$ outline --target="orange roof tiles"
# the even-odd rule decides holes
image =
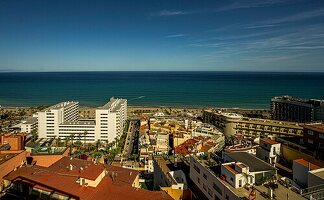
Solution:
[[[134,188],[131,186],[138,174],[138,172],[124,168],[101,164],[96,165],[92,162],[76,159],[71,160],[67,157],[65,157],[60,160],[49,167],[31,166],[22,167],[6,176],[5,179],[13,181],[20,179],[28,181],[32,185],[37,185],[37,187],[46,190],[52,190],[56,193],[60,193],[75,198],[96,200],[105,199],[111,199],[118,200],[127,199],[144,200],[159,199],[168,200],[172,198],[164,192],[156,192]],[[105,169],[108,170],[108,175],[104,176],[97,186],[98,187],[82,186],[77,182],[80,176],[92,178],[101,171]],[[76,168],[83,167],[86,169],[81,172],[76,169],[69,170],[66,166],[72,164]],[[112,172],[118,174],[112,178]]]
[[[226,164],[228,165],[223,165],[225,168],[233,174],[239,174],[239,172],[238,172],[233,168],[231,167],[235,167],[231,164]]]
[[[278,144],[280,144],[274,140],[273,140],[269,138],[263,138],[260,140],[266,143],[271,145]]]
[[[315,124],[307,124],[302,127],[318,132],[323,133],[324,133],[324,123],[317,123]]]
[[[311,163],[308,161],[301,158],[302,159],[297,159],[293,161],[295,162],[306,167],[308,167],[310,163],[310,171],[311,170],[320,169],[321,167],[312,163]]]

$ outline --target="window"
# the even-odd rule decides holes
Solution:
[[[203,172],[203,176],[207,181],[207,175],[204,173]]]
[[[312,130],[308,130],[308,135],[314,136],[313,135],[313,131]]]
[[[197,180],[200,185],[200,178],[198,176]]]
[[[197,171],[197,173],[201,174],[200,173],[200,171],[199,167],[198,167],[194,164],[193,168]]]
[[[320,133],[319,136],[320,139],[324,139],[324,134],[322,133]]]
[[[222,195],[222,191],[221,190],[216,184],[217,183],[213,183],[213,190],[214,188],[216,192],[217,191],[220,195]]]

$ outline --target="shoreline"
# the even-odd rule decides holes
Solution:
[[[131,105],[127,105],[128,109],[142,109],[140,108],[149,109],[164,109],[168,108],[175,109],[196,109],[207,110],[211,109],[216,110],[258,110],[268,111],[272,109],[268,108],[253,108],[235,107],[227,107],[207,106],[189,106],[191,105],[185,106],[179,106],[175,105],[165,106],[158,106],[160,105],[154,106],[147,106],[137,105],[135,106]],[[49,107],[50,105],[29,106],[1,106],[0,104],[0,109],[6,110],[7,109],[36,109],[40,107],[48,106]],[[101,106],[94,106],[82,105],[78,107],[81,109],[94,109],[99,107]]]

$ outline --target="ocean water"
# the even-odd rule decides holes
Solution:
[[[81,105],[94,106],[99,106],[104,104],[111,96],[127,98],[129,105],[148,106],[179,106],[202,107],[229,107],[252,108],[269,108],[271,96],[288,95],[304,98],[311,98],[324,99],[324,73],[272,73],[250,72],[50,72],[45,73],[0,73],[0,105],[5,106],[27,106],[50,105],[62,101],[79,101]]]

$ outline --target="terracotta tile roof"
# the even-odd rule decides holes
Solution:
[[[177,154],[186,155],[192,154],[192,150],[195,143],[196,144],[198,141],[194,139],[189,139],[187,140],[182,144],[176,147],[175,150]]]
[[[239,174],[239,172],[237,172],[233,167],[235,166],[231,164],[227,164],[222,166],[226,167],[225,168],[233,174]]]
[[[324,123],[318,123],[314,124],[307,124],[303,126],[304,128],[312,130],[317,132],[324,133]]]
[[[310,165],[311,170],[320,169],[321,167],[312,163],[311,163],[308,161],[301,158],[302,159],[297,159],[293,161],[295,162],[306,167],[310,166],[308,165],[310,164]]]
[[[242,163],[238,163],[237,166],[241,168],[246,168],[247,166]]]
[[[274,140],[272,140],[269,138],[263,138],[260,140],[266,143],[271,145],[278,144],[280,144]]]
[[[61,160],[49,167],[29,166],[22,167],[6,176],[5,179],[13,181],[18,180],[23,180],[32,185],[38,185],[35,187],[49,191],[55,191],[55,193],[60,193],[71,197],[88,200],[112,199],[117,200],[130,199],[141,200],[150,200],[154,199],[169,200],[173,199],[164,192],[156,192],[130,187],[138,173],[133,170],[112,166],[100,164],[96,165],[92,163],[95,166],[100,166],[108,170],[108,175],[104,176],[97,186],[98,187],[82,186],[76,181],[79,179],[79,175],[74,171],[67,171],[62,172],[62,166],[66,171],[65,167],[66,164],[72,163],[76,166],[84,166],[90,162],[77,159],[71,159],[62,158]],[[87,170],[94,170],[94,173],[97,174],[98,167],[92,167],[90,163]],[[113,171],[117,174],[114,179],[110,176]],[[90,173],[89,171],[84,174]]]

